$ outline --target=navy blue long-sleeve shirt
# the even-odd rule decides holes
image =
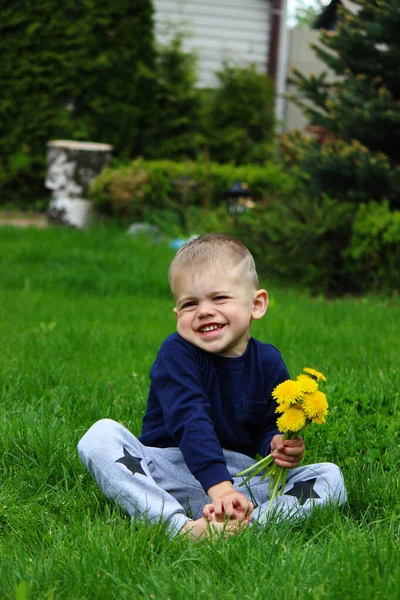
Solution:
[[[232,478],[226,466],[222,448],[232,450],[254,457],[257,452],[264,456],[270,453],[270,444],[273,436],[278,433],[275,410],[276,405],[271,396],[272,390],[276,385],[289,378],[289,374],[278,350],[273,346],[251,338],[244,354],[239,357],[223,357],[200,350],[175,333],[164,340],[150,374],[151,384],[140,440],[145,445],[159,447],[179,447],[189,469],[206,491],[213,485]]]

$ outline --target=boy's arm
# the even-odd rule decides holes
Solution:
[[[151,374],[151,379],[161,406],[166,429],[179,447],[189,469],[200,483],[206,492],[213,486],[222,482],[230,482],[234,480],[226,467],[226,462],[221,445],[217,436],[211,416],[210,400],[204,389],[199,361],[198,351],[188,343],[179,338],[168,340],[160,352]]]

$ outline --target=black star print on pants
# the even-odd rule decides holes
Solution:
[[[309,480],[296,482],[291,490],[285,493],[285,495],[290,495],[296,497],[301,505],[304,505],[307,499],[320,498],[320,497],[314,489],[313,487],[317,479],[315,478]]]
[[[123,447],[124,456],[114,462],[123,464],[128,470],[132,472],[133,475],[137,474],[141,474],[147,476],[141,466],[141,458],[135,457],[131,455],[125,447]]]

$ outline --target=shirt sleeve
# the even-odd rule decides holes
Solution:
[[[187,466],[206,492],[211,486],[226,480],[233,481],[227,467],[222,448],[215,431],[210,414],[210,400],[204,390],[198,353],[197,349],[175,337],[175,341],[163,346],[151,371],[151,380],[162,409],[166,428],[179,447],[182,453]]]
[[[271,451],[271,441],[274,436],[281,433],[277,427],[276,423],[278,415],[275,411],[277,405],[275,401],[272,397],[272,392],[276,386],[286,380],[290,379],[289,373],[283,360],[279,354],[279,359],[274,365],[272,369],[266,369],[267,387],[266,393],[267,405],[267,411],[265,417],[263,430],[257,442],[257,451],[263,456],[269,455]]]

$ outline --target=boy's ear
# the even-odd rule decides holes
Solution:
[[[178,311],[176,307],[174,307],[173,310],[174,313],[177,319],[178,319]]]
[[[265,289],[261,289],[254,292],[253,302],[253,306],[252,317],[254,320],[258,320],[262,318],[267,310],[268,304],[268,294]]]

